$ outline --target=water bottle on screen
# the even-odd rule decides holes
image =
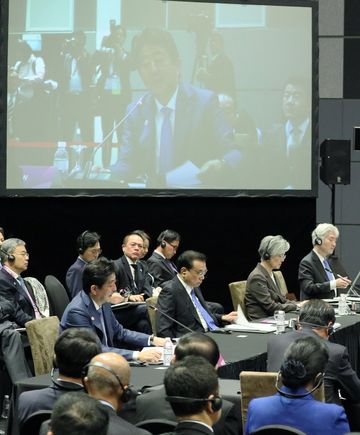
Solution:
[[[54,158],[53,165],[57,172],[64,175],[68,174],[69,168],[69,156],[68,152],[66,148],[66,142],[60,141],[59,143],[58,141],[58,146],[56,151],[54,155]]]
[[[9,415],[10,404],[10,400],[9,395],[5,395],[3,401],[2,411],[1,416],[2,419],[7,419]]]
[[[163,365],[166,366],[170,366],[173,354],[173,345],[171,340],[168,336],[167,338],[165,338],[163,349]]]
[[[338,305],[338,314],[341,315],[345,315],[348,313],[348,309],[346,297],[346,294],[341,294],[340,297]]]

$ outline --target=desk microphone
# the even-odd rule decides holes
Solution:
[[[83,175],[83,179],[88,179],[90,176],[91,171],[94,158],[97,151],[102,148],[104,144],[105,144],[109,137],[111,137],[115,130],[117,130],[132,114],[137,108],[143,104],[143,101],[145,96],[143,95],[135,104],[114,126],[103,139],[93,150],[90,157],[85,166],[84,174]]]
[[[163,315],[172,321],[176,323],[187,330],[192,333],[196,332],[190,328],[177,320],[163,311],[161,310],[157,307],[155,305],[149,304],[148,306],[152,309],[159,312],[159,313]]]

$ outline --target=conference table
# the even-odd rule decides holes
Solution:
[[[228,400],[240,403],[240,390],[239,378],[240,372],[244,370],[259,371],[266,371],[267,349],[267,342],[269,334],[249,332],[232,332],[228,334],[210,333],[212,338],[217,342],[226,364],[218,369],[220,381],[220,394]],[[331,335],[330,340],[347,347],[352,366],[360,378],[360,314],[337,316],[337,322],[342,325]],[[19,435],[19,428],[16,420],[18,399],[21,392],[48,387],[51,383],[50,373],[22,380],[14,384],[7,430],[7,435]],[[135,388],[139,390],[156,385],[162,384],[166,367],[159,365],[131,366],[131,382]],[[287,318],[294,318],[297,313],[287,313]]]

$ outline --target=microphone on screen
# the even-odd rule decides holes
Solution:
[[[176,323],[185,329],[192,333],[195,332],[195,331],[190,328],[177,320],[160,309],[154,305],[150,304],[148,306],[152,309],[159,312],[161,314],[168,318],[170,320]]]
[[[89,179],[91,172],[92,167],[94,158],[97,151],[101,149],[109,138],[113,135],[114,131],[118,129],[133,113],[136,109],[142,105],[146,96],[147,95],[143,95],[125,115],[120,119],[97,146],[93,148],[90,158],[86,163],[85,168],[83,175],[83,179]]]

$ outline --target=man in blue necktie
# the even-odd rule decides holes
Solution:
[[[313,250],[300,261],[298,278],[301,292],[300,296],[301,300],[314,299],[322,299],[333,298],[336,294],[336,289],[345,289],[351,282],[351,280],[337,272],[335,265],[332,264],[330,257],[334,252],[339,234],[338,228],[331,224],[327,223],[320,223],[312,233],[312,238]]]
[[[177,262],[178,268],[178,274],[170,281],[164,283],[163,288],[159,295],[157,317],[157,332],[159,336],[166,337],[166,336],[179,337],[192,330],[198,332],[206,332],[216,330],[225,323],[234,321],[237,317],[237,312],[232,312],[224,315],[211,313],[201,293],[200,286],[204,279],[207,272],[206,261],[206,255],[192,250],[184,252],[180,255]],[[170,319],[172,318],[180,322],[183,326]]]

